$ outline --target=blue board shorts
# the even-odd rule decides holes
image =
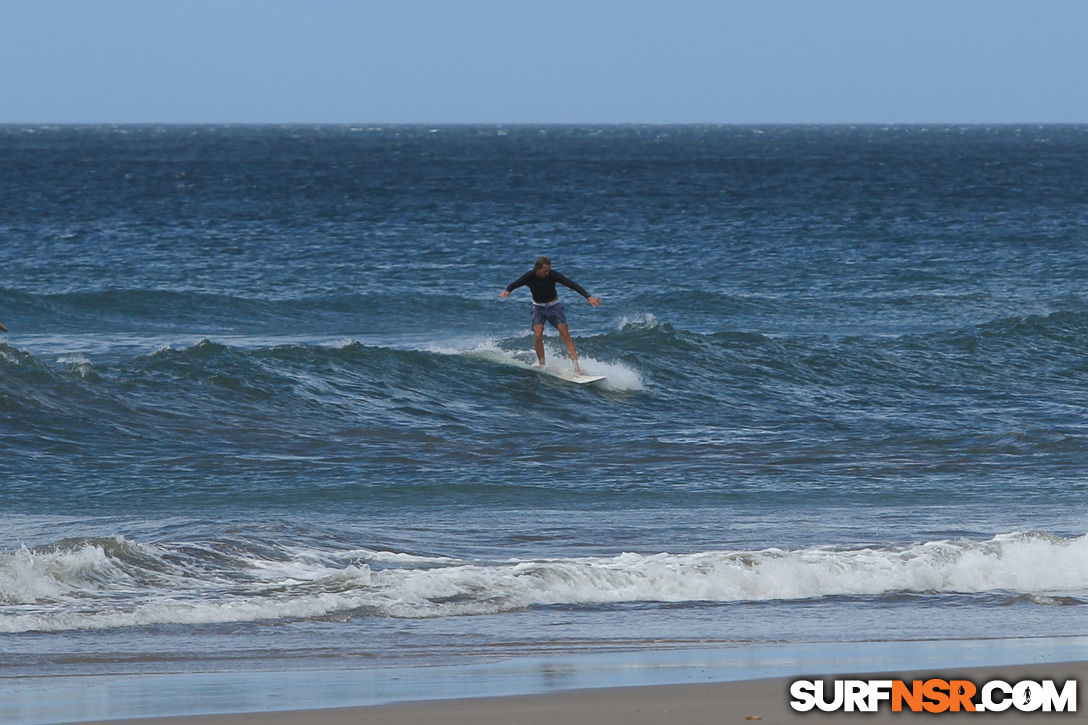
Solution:
[[[538,325],[542,326],[547,322],[558,328],[559,324],[566,324],[567,322],[563,305],[557,301],[545,305],[533,303],[531,310],[531,323],[534,328]]]

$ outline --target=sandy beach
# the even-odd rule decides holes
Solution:
[[[822,720],[860,719],[868,723],[893,723],[935,718],[933,713],[891,712],[886,702],[877,713],[801,713],[791,710],[789,688],[794,678],[776,678],[728,683],[589,689],[521,696],[429,701],[362,707],[101,721],[134,725],[254,725],[260,724],[279,725],[428,725],[432,723],[447,725],[554,725],[558,723],[584,723],[588,725],[658,725],[671,722],[692,725],[760,722],[766,725]],[[979,685],[997,679],[1012,683],[1024,680],[1078,681],[1078,687],[1088,673],[1088,662],[886,674],[857,676],[861,679],[966,679]],[[1002,713],[941,712],[945,720],[974,722],[1031,723],[1084,720],[1083,712],[1019,712],[1012,708]]]

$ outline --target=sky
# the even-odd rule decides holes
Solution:
[[[0,123],[591,123],[722,123],[1088,123],[1088,0],[0,0]]]

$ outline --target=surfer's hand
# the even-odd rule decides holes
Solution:
[[[507,290],[503,290],[500,294],[500,298],[505,298],[509,297],[510,293],[511,292]]]
[[[587,300],[591,306],[598,307],[602,305],[601,301],[597,297],[589,296]]]

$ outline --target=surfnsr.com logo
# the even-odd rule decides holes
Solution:
[[[847,679],[828,682],[821,680],[797,680],[790,686],[791,706],[795,711],[806,712],[816,709],[826,712],[877,712],[883,703],[888,703],[892,712],[908,711],[933,713],[956,712],[1000,712],[1012,709],[1022,712],[1077,712],[1077,680],[1068,680],[1059,687],[1053,680],[1006,682],[1002,680],[991,680],[980,687],[971,681],[934,679],[906,681],[900,680],[863,680]]]

